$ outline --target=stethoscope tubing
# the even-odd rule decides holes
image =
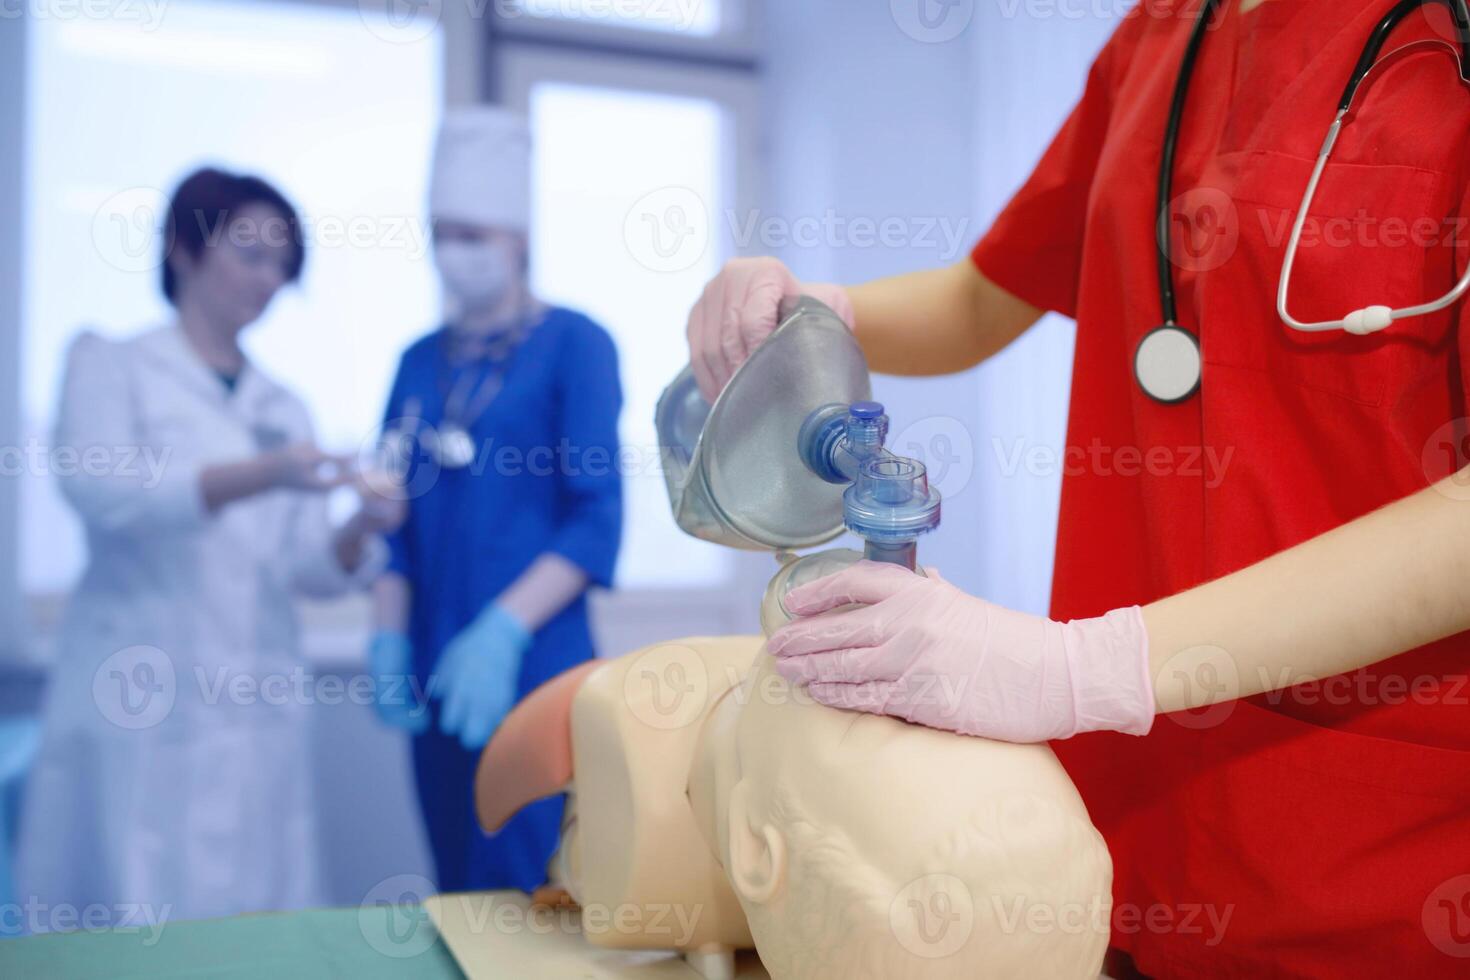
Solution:
[[[1364,79],[1378,66],[1382,49],[1395,28],[1410,14],[1429,3],[1441,3],[1448,9],[1455,25],[1459,51],[1457,58],[1460,78],[1470,84],[1470,0],[1400,0],[1374,27],[1347,82],[1335,116],[1324,140],[1291,229],[1277,290],[1277,312],[1285,326],[1306,333],[1342,329],[1359,334],[1371,333],[1392,321],[1434,313],[1453,305],[1470,292],[1470,266],[1449,293],[1432,301],[1396,310],[1381,306],[1355,311],[1341,320],[1306,322],[1296,320],[1288,311],[1289,284],[1307,215],[1336,141],[1351,112],[1352,104]],[[1165,129],[1157,184],[1156,225],[1160,309],[1165,327],[1178,329],[1170,228],[1173,176],[1178,138],[1188,93],[1203,38],[1219,8],[1220,0],[1204,0],[1187,44],[1176,81]]]

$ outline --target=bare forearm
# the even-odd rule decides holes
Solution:
[[[878,280],[848,289],[854,307],[855,332],[872,369],[881,373],[916,376],[952,373],[968,369],[1005,347],[1038,319],[1044,312],[1012,295],[985,277],[968,259],[947,267]]]
[[[1464,472],[1238,572],[1144,607],[1156,699],[1161,713],[1260,693],[1353,670],[1470,628],[1470,501],[1465,499],[1470,472]]]
[[[536,631],[586,590],[588,582],[586,573],[577,565],[558,554],[547,553],[539,556],[525,572],[497,598],[496,603],[510,613],[530,631]]]
[[[374,620],[375,628],[382,631],[403,633],[407,631],[411,596],[411,588],[406,578],[396,572],[387,572],[378,578],[372,588]]]

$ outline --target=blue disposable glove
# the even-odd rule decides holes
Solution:
[[[446,735],[457,736],[464,749],[475,751],[483,747],[514,704],[522,655],[532,642],[532,635],[520,621],[499,606],[492,604],[450,642],[439,659],[436,682],[430,689],[432,697],[441,697],[440,730]]]
[[[428,726],[428,708],[419,701],[411,679],[412,648],[410,639],[401,632],[382,630],[373,635],[369,648],[369,666],[375,682],[374,705],[380,720],[390,727],[401,728],[413,734],[421,734]]]

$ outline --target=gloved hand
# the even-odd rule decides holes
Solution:
[[[431,690],[431,696],[443,698],[439,729],[446,735],[458,736],[462,747],[472,751],[481,749],[514,704],[522,655],[531,643],[532,635],[518,619],[497,605],[492,604],[450,642],[439,659],[437,683]]]
[[[1014,742],[1038,742],[1100,729],[1143,735],[1150,730],[1155,711],[1145,626],[1138,606],[1116,610],[1098,618],[1062,623],[1009,610],[969,595],[934,575],[927,579],[896,565],[861,561],[840,572],[792,590],[784,604],[800,617],[774,633],[767,644],[780,674],[794,683],[807,683],[812,698],[827,705],[895,716],[931,727]],[[847,611],[835,608],[852,603],[863,604]]]
[[[781,262],[772,258],[732,259],[708,285],[690,313],[687,328],[691,365],[702,394],[711,404],[742,362],[777,327],[779,303],[788,295],[808,294],[828,305],[851,329],[854,319],[852,304],[844,288],[827,284],[801,284]]]
[[[411,640],[401,632],[382,630],[372,636],[369,648],[369,666],[375,682],[374,704],[380,720],[388,726],[403,729],[413,734],[419,734],[428,727],[428,708],[419,702],[412,684],[411,662],[412,658]]]

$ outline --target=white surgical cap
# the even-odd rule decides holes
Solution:
[[[429,197],[430,218],[454,220],[481,226],[527,231],[530,223],[530,133],[525,118],[507,110],[489,106],[451,108],[446,111],[435,149]]]

